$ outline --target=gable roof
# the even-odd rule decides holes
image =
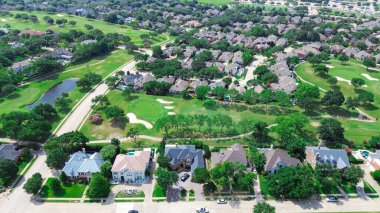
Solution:
[[[168,162],[173,165],[174,165],[178,163],[183,159],[192,158],[193,160],[191,167],[191,171],[193,172],[196,168],[204,168],[205,165],[203,155],[203,150],[197,149],[196,150],[195,145],[166,145],[165,148],[165,156],[169,157],[170,161]]]
[[[213,166],[214,165],[227,161],[232,162],[239,162],[244,165],[247,165],[247,159],[245,155],[243,146],[240,144],[233,144],[230,149],[224,150],[222,150],[218,153],[212,153],[211,157]]]
[[[264,167],[264,171],[265,169],[266,171],[274,169],[278,167],[278,163],[282,163],[286,166],[293,166],[302,165],[299,159],[293,158],[288,155],[284,150],[267,150],[263,152],[266,158],[266,163]]]
[[[349,160],[347,154],[348,153],[344,150],[332,149],[325,147],[317,148],[319,147],[306,147],[306,149],[311,151],[312,152],[314,157],[313,160],[315,160],[317,165],[318,164],[328,164],[334,166],[335,166],[339,169],[341,169],[346,168],[350,166]]]
[[[71,155],[69,161],[67,161],[62,171],[66,173],[66,175],[70,177],[77,177],[79,172],[83,173],[87,173],[88,172],[93,173],[100,172],[100,167],[103,163],[104,161],[102,157],[99,153],[90,154],[81,152],[82,151],[79,151]]]

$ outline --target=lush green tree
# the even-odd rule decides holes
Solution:
[[[275,97],[276,101],[280,103],[280,107],[281,106],[287,107],[285,106],[290,106],[290,94],[289,96],[286,92],[282,91],[279,91],[275,92]]]
[[[263,144],[269,142],[269,133],[270,131],[268,127],[268,124],[262,121],[258,121],[253,127],[252,137],[260,144]]]
[[[327,119],[322,119],[320,126],[317,128],[317,132],[319,135],[319,139],[320,139],[326,142],[326,145],[331,146],[335,146],[338,144],[336,143],[341,143],[344,139],[344,128],[340,122],[334,119],[330,118],[325,118]]]
[[[48,153],[53,150],[58,149],[62,149],[65,153],[70,154],[80,150],[85,147],[87,142],[89,142],[89,139],[82,133],[78,131],[74,131],[76,132],[69,132],[64,134],[60,136],[51,138],[44,146],[44,150]]]
[[[161,168],[165,168],[170,169],[169,159],[163,154],[160,154],[157,158],[157,163]]]
[[[250,150],[249,159],[250,161],[255,167],[258,172],[262,172],[266,163],[266,159],[265,155],[259,152],[255,146],[250,146]]]
[[[367,71],[369,68],[370,67],[376,67],[376,62],[373,60],[369,58],[365,58],[363,61],[363,65],[366,66]]]
[[[52,178],[50,185],[52,189],[54,194],[58,194],[62,189],[60,180],[57,178]]]
[[[0,159],[0,180],[1,180],[7,185],[13,180],[17,177],[18,169],[16,162],[8,159]]]
[[[372,177],[378,182],[380,182],[380,170],[376,170],[372,172],[371,173]]]
[[[155,81],[151,81],[149,82],[145,82],[143,86],[146,93],[150,95],[164,95],[168,94],[169,90],[169,89],[172,85],[168,83],[164,82]]]
[[[125,48],[128,52],[129,53],[134,53],[134,51],[138,49],[138,46],[136,45],[132,42],[128,42],[125,44]]]
[[[99,153],[100,153],[105,161],[108,161],[113,162],[117,154],[117,147],[111,144],[108,145],[104,146],[103,146],[100,151]]]
[[[100,169],[101,171],[101,175],[108,179],[111,179],[112,178],[112,174],[111,169],[112,169],[112,165],[110,161],[106,161],[101,165]]]
[[[351,110],[349,109],[353,110],[360,106],[360,102],[358,98],[354,97],[355,98],[351,97],[348,97],[345,102],[345,107],[346,105],[347,110]]]
[[[160,46],[153,46],[152,49],[152,56],[156,58],[162,58],[163,56],[163,52]]]
[[[125,115],[124,110],[117,106],[112,106],[107,108],[106,107],[105,113],[107,117],[113,119],[114,121],[118,121],[125,117]]]
[[[196,168],[194,171],[194,173],[192,177],[192,181],[196,183],[204,183],[208,181],[210,177],[209,171],[205,168]]]
[[[357,97],[360,102],[364,105],[374,102],[374,94],[370,92],[365,90],[361,90],[358,95],[358,97]]]
[[[72,20],[71,20],[67,23],[73,27],[75,26],[77,22]]]
[[[372,136],[370,140],[368,141],[367,146],[368,147],[378,149],[380,149],[380,136]]]
[[[87,195],[91,198],[107,198],[111,190],[110,187],[109,181],[99,173],[94,173],[90,181],[89,186],[87,193]]]
[[[275,207],[272,206],[267,203],[263,202],[259,202],[254,206],[253,211],[253,213],[275,213],[276,211],[275,212]]]
[[[323,76],[321,77],[327,76],[329,69],[326,65],[320,64],[316,65],[315,64],[314,69],[315,73],[319,76]]]
[[[294,95],[297,101],[297,105],[304,109],[306,113],[309,113],[315,109],[316,109],[318,105],[318,101],[317,101],[320,97],[320,92],[318,87],[317,86],[313,86],[306,84],[302,84],[298,86],[296,91],[295,91]]]
[[[119,147],[121,143],[121,141],[117,138],[112,138],[111,140],[111,144],[117,147]]]
[[[345,101],[345,99],[343,93],[339,90],[329,90],[331,91],[327,91],[325,95],[321,100],[323,104],[324,105],[329,108],[336,107],[338,107],[342,105]]]
[[[90,72],[84,75],[84,77],[83,77],[76,82],[77,86],[79,87],[83,87],[85,89],[89,89],[90,87],[99,83],[102,81],[102,76],[98,74]]]
[[[357,88],[361,87],[365,85],[365,81],[363,79],[359,78],[352,78],[351,83],[354,87],[356,91],[357,89]]]
[[[224,100],[226,93],[227,95],[228,90],[224,87],[215,87],[213,90],[213,94],[215,94],[217,96],[218,100]]]
[[[217,186],[211,181],[208,182],[203,185],[203,191],[205,195],[209,195],[211,193],[215,192],[217,190]]]
[[[53,59],[49,58],[40,58],[36,60],[31,62],[31,65],[23,69],[24,74],[25,73],[29,73],[31,75],[40,75],[48,73],[55,72],[63,68],[63,65],[59,62]]]
[[[327,79],[327,81],[330,85],[330,87],[332,87],[336,85],[338,81],[337,82],[337,78],[333,77],[331,77]]]
[[[68,112],[70,109],[70,104],[72,101],[69,97],[67,93],[63,93],[61,96],[54,99],[55,106],[58,110],[60,112]]]
[[[307,123],[309,123],[308,117],[305,115],[297,113],[293,113],[288,116],[281,116],[277,117],[275,121],[278,124],[274,127],[274,131],[279,135],[280,144],[288,143],[287,142],[289,138],[293,138],[294,136],[298,136],[303,134],[305,130],[304,129]]]
[[[57,117],[57,112],[53,107],[53,106],[47,103],[40,103],[32,109],[32,113],[33,112],[38,115],[43,117],[44,119],[48,120],[52,120]]]
[[[131,96],[134,91],[135,90],[131,87],[127,87],[123,90],[122,95],[128,100],[130,100]]]
[[[40,189],[42,185],[42,177],[40,173],[36,173],[32,175],[32,177],[27,180],[23,187],[23,188],[28,194],[32,194],[36,195]]]
[[[353,165],[344,170],[342,177],[343,177],[343,181],[348,183],[353,186],[357,185],[363,177],[364,176],[364,172],[359,166],[355,166]]]
[[[32,156],[30,148],[26,147],[25,147],[21,149],[21,153],[19,157],[18,156],[18,161],[21,162],[29,162],[30,160],[33,156]]]
[[[199,100],[203,100],[206,99],[207,95],[210,91],[210,87],[208,86],[200,86],[196,87],[196,88],[195,92],[197,96],[197,97]]]
[[[155,172],[155,177],[158,185],[165,189],[169,186],[170,186],[177,182],[179,178],[177,173],[174,171],[169,171],[168,169],[159,167]]]
[[[105,79],[105,83],[109,88],[113,88],[117,82],[118,81],[118,77],[116,76],[111,76]]]
[[[314,182],[312,176],[312,175],[308,169],[300,166],[296,167],[287,167],[279,169],[276,173],[268,176],[267,178],[269,189],[269,193],[273,196],[277,198],[302,199],[306,199],[309,198],[314,194],[315,190]]]
[[[47,164],[49,168],[57,170],[62,169],[65,164],[68,154],[66,153],[61,149],[60,148],[56,148],[49,152],[48,152],[46,160],[46,164]]]
[[[68,178],[65,172],[61,172],[59,178],[59,180],[63,183],[67,183],[68,182]]]
[[[346,63],[349,59],[349,57],[347,55],[343,54],[339,57],[339,61],[343,62],[341,63]]]

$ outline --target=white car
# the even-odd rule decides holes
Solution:
[[[227,204],[227,201],[224,199],[219,199],[218,201],[217,199],[217,204]]]

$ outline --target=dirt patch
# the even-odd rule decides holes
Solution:
[[[311,122],[311,125],[314,127],[319,127],[320,125],[320,123],[316,122]]]

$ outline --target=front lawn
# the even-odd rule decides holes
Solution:
[[[269,195],[269,187],[266,179],[263,175],[259,175],[260,187],[262,196],[263,195]]]
[[[154,188],[153,195],[153,197],[166,197],[166,190],[165,190],[161,187],[156,184]]]
[[[357,194],[356,186],[354,185],[345,184],[341,184],[341,188],[348,194]]]
[[[80,184],[73,182],[72,182],[65,184],[61,184],[61,189],[56,195],[51,188],[51,183],[53,178],[48,178],[47,182],[46,183],[42,188],[40,195],[43,198],[81,198],[85,190],[86,186],[85,184]]]
[[[145,193],[142,191],[141,191],[138,193],[134,193],[130,195],[126,194],[128,193],[122,193],[121,191],[117,193],[115,197],[116,198],[142,198],[140,197],[144,198],[145,197]]]

